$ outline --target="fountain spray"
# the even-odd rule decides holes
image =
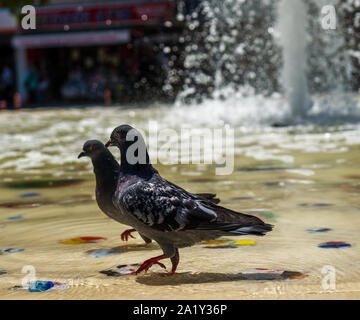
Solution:
[[[278,6],[278,15],[277,30],[279,34],[279,42],[283,49],[283,67],[281,75],[283,85],[290,105],[293,118],[298,119],[304,117],[310,109],[312,105],[309,95],[306,74],[306,45],[306,27],[307,21],[306,6],[302,0],[280,0]]]

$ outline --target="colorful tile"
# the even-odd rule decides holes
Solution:
[[[317,246],[320,248],[336,248],[351,247],[351,244],[341,241],[331,241],[323,243],[322,243]]]
[[[76,245],[88,243],[97,243],[97,242],[106,240],[108,239],[104,237],[90,236],[82,236],[84,237],[79,237],[66,240],[59,241],[59,243],[67,245]]]
[[[28,198],[40,196],[40,194],[38,193],[25,193],[18,196],[21,198]]]
[[[331,231],[333,229],[327,228],[319,228],[315,229],[308,229],[306,230],[310,233],[322,233]]]

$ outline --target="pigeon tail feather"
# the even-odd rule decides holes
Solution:
[[[239,224],[233,223],[218,223],[214,222],[216,223],[198,225],[196,228],[198,230],[214,230],[221,231],[227,234],[240,235],[251,235],[262,236],[273,229],[273,225],[267,224],[266,223],[260,224],[251,225],[243,226],[239,226]]]
[[[227,231],[233,234],[246,235],[252,235],[261,236],[266,235],[264,234],[268,232],[273,230],[273,225],[268,224],[264,223],[265,224],[254,225],[252,226],[240,227],[236,229]]]
[[[255,216],[235,211],[219,206],[213,204],[209,204],[208,208],[213,210],[216,213],[217,217],[215,221],[203,222],[197,225],[195,229],[204,230],[215,230],[222,231],[226,233],[242,235],[253,235],[262,236],[273,229],[273,225],[265,223],[262,220]]]

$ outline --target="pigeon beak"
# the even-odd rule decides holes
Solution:
[[[79,159],[85,156],[86,156],[85,152],[81,152],[78,156],[77,158]]]
[[[110,139],[105,145],[106,148],[109,148],[107,147],[112,146],[112,140]]]

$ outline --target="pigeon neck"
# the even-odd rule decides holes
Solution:
[[[115,185],[119,174],[119,165],[112,155],[109,151],[105,151],[100,153],[97,157],[93,158],[92,161],[94,167],[94,171],[96,178],[96,183],[98,187],[105,186],[109,186],[114,184],[115,180]]]
[[[120,146],[121,159],[121,163],[120,167],[123,174],[128,174],[135,175],[143,177],[150,177],[157,172],[153,167],[151,163],[150,158],[146,149],[146,147],[144,148],[145,152],[145,156],[142,157],[137,154],[134,155],[133,160],[129,162],[127,153],[128,149],[128,146]]]

